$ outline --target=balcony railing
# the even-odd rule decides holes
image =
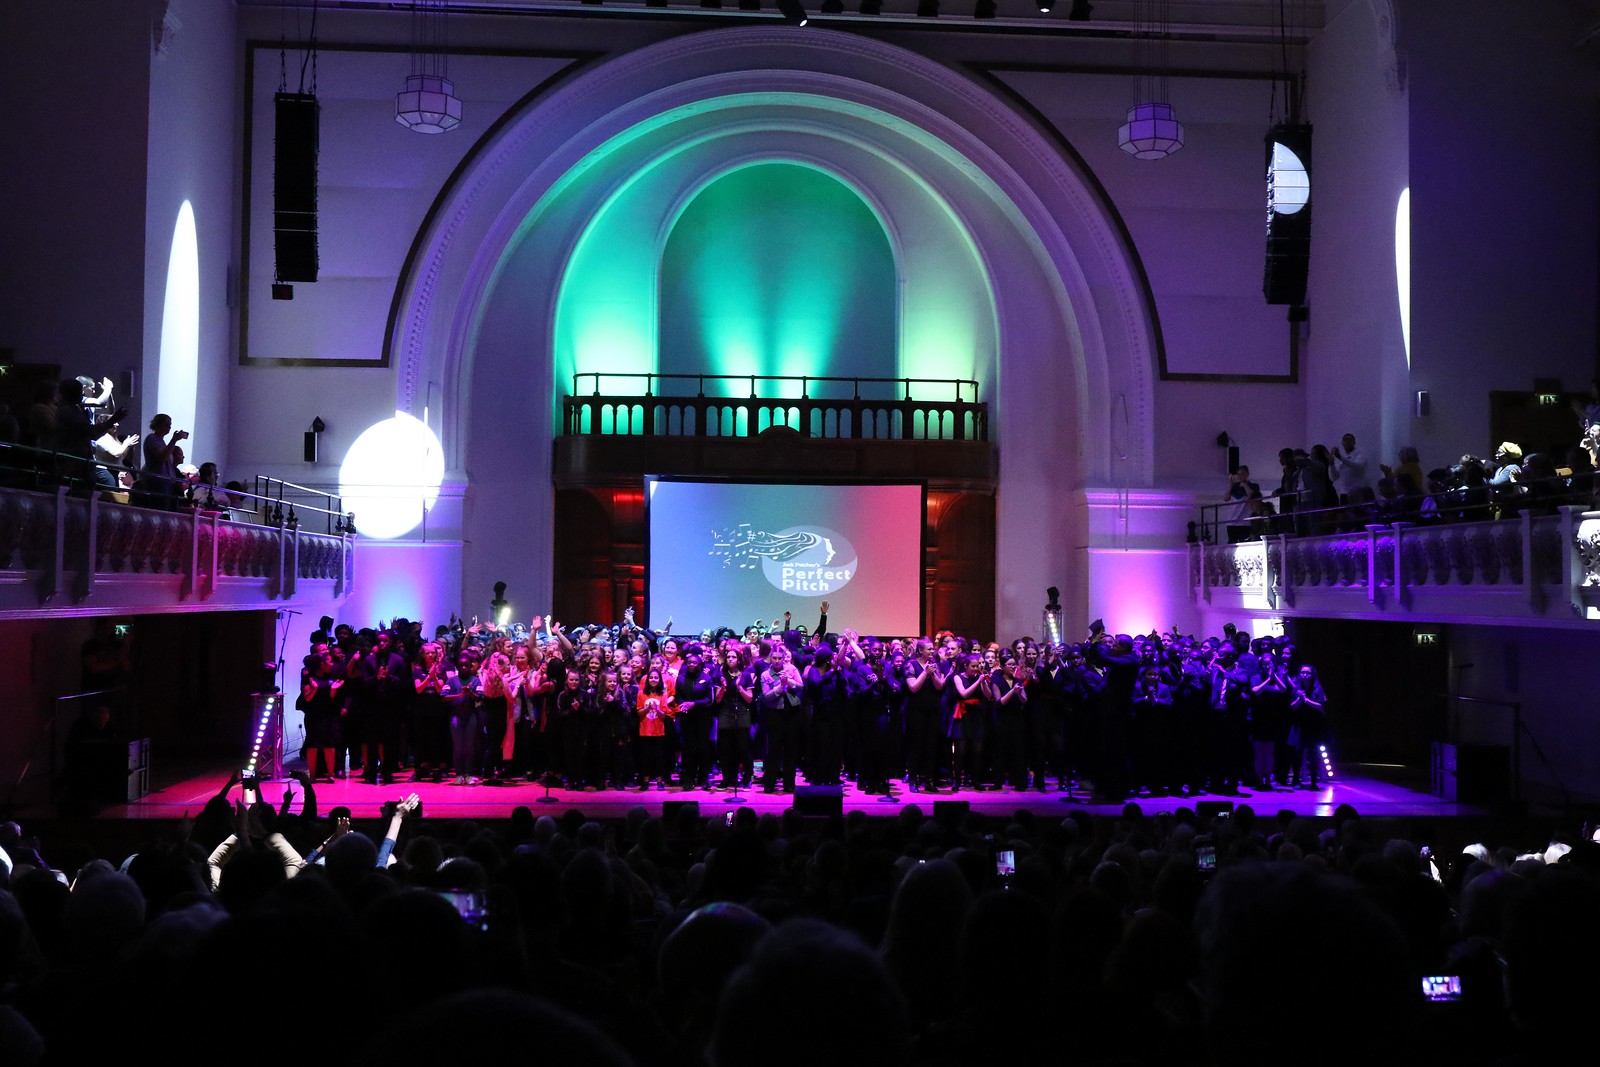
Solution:
[[[65,484],[50,492],[0,487],[0,613],[26,613],[48,605],[53,609],[106,604],[142,609],[211,603],[237,606],[291,600],[316,588],[317,596],[346,597],[353,587],[354,535],[309,533],[290,518],[267,523],[236,521],[204,508],[164,511],[102,501],[98,494],[74,495]]]
[[[863,440],[914,440],[987,441],[987,405],[977,401],[978,383],[972,379],[852,378],[817,376],[608,374],[574,374],[572,393],[564,401],[564,434],[569,435],[755,437],[772,429],[788,429],[808,438]],[[918,394],[949,392],[950,399],[914,399],[913,390]],[[849,392],[848,396],[812,395],[817,392]],[[628,392],[610,392],[627,386]]]
[[[1189,582],[1193,598],[1213,603],[1220,596],[1236,598],[1244,607],[1323,614],[1330,609],[1358,614],[1404,613],[1411,610],[1530,617],[1600,618],[1600,512],[1566,505],[1555,514],[1437,525],[1373,524],[1361,531],[1303,537],[1277,533],[1232,545],[1189,544]]]

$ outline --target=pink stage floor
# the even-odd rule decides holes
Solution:
[[[538,814],[557,814],[574,807],[598,818],[622,817],[635,805],[658,811],[663,801],[697,801],[707,817],[745,805],[759,812],[782,812],[793,803],[792,795],[747,791],[742,805],[735,803],[727,791],[548,791],[552,802],[539,803],[547,792],[541,785],[522,783],[499,787],[412,783],[404,773],[393,786],[368,785],[355,778],[315,786],[320,811],[347,805],[358,818],[373,817],[383,802],[415,792],[421,797],[426,818],[506,818],[514,807],[526,804]],[[1340,803],[1348,803],[1366,817],[1443,817],[1482,814],[1483,808],[1443,801],[1425,790],[1425,782],[1397,768],[1355,764],[1331,783],[1315,791],[1252,791],[1240,796],[1136,797],[1145,813],[1167,812],[1205,800],[1229,800],[1250,806],[1267,817],[1285,809],[1307,816],[1329,816]],[[847,786],[843,798],[844,811],[861,810],[872,816],[891,816],[905,804],[916,804],[929,813],[938,800],[965,800],[974,812],[1001,817],[1024,808],[1038,815],[1062,815],[1077,807],[1099,814],[1116,814],[1122,805],[1093,805],[1086,794],[1005,790],[911,793],[895,782],[895,803]],[[226,769],[192,775],[165,785],[135,803],[107,807],[99,814],[102,819],[169,819],[197,813],[226,781]],[[285,782],[276,781],[263,784],[264,798],[278,804]]]

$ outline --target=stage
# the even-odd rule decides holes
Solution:
[[[422,800],[424,817],[440,819],[504,819],[518,806],[528,806],[537,814],[559,814],[575,807],[598,819],[621,818],[638,805],[659,813],[664,802],[696,801],[703,816],[716,816],[743,806],[759,813],[781,813],[796,802],[793,794],[746,790],[737,802],[728,790],[568,790],[524,782],[499,786],[414,783],[402,772],[393,785],[369,785],[354,777],[314,786],[319,810],[324,815],[334,806],[346,806],[357,819],[376,817],[383,803],[417,793]],[[1170,812],[1208,800],[1250,805],[1260,817],[1269,818],[1286,809],[1305,816],[1330,817],[1339,804],[1349,804],[1365,817],[1445,817],[1486,814],[1482,807],[1445,801],[1428,792],[1424,775],[1393,766],[1352,764],[1349,770],[1315,790],[1243,790],[1239,795],[1153,796],[1146,794],[1133,798],[1146,814]],[[861,811],[872,817],[891,817],[904,806],[914,804],[930,815],[937,801],[962,801],[978,814],[1001,817],[1023,809],[1042,817],[1060,817],[1077,808],[1099,815],[1118,815],[1122,804],[1092,804],[1086,788],[1065,792],[1014,791],[1010,789],[910,792],[897,780],[892,801],[845,785],[842,798],[843,812]],[[197,814],[227,780],[228,769],[218,768],[180,777],[132,803],[104,807],[100,819],[171,819]],[[293,810],[299,811],[301,787],[298,782],[276,780],[263,783],[263,797],[278,806],[286,784],[294,788]],[[240,797],[236,786],[229,799]]]

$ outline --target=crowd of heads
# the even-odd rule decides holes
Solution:
[[[667,819],[639,806],[619,821],[593,822],[575,807],[538,819],[525,807],[486,823],[409,817],[396,837],[374,838],[395,812],[318,811],[314,785],[308,779],[243,807],[226,788],[195,819],[103,856],[52,829],[33,839],[13,823],[0,828],[0,1063],[93,1062],[141,1048],[182,1063],[234,1045],[259,1010],[290,1013],[272,1026],[319,1060],[477,1060],[535,1052],[556,1062],[658,1065],[812,1064],[842,1057],[892,1065],[991,1062],[999,1055],[1091,1064],[1223,1063],[1293,1053],[1334,1063],[1360,1058],[1506,1063],[1548,1052],[1539,1040],[1579,1019],[1593,989],[1590,961],[1600,942],[1600,848],[1585,835],[1506,830],[1514,846],[1489,847],[1467,823],[1366,820],[1345,806],[1327,818],[1241,807],[1214,816],[1186,808],[1150,816],[1133,803],[1111,818],[1075,809],[1059,820],[1022,811],[997,819],[908,805],[887,819],[735,811],[726,821],[684,809]]]

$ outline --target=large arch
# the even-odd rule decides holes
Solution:
[[[990,295],[993,346],[976,366],[1002,461],[997,515],[997,620],[1003,628],[1032,626],[1042,587],[1082,568],[1085,537],[1072,492],[1079,485],[1150,484],[1153,321],[1133,254],[1095,182],[1048,132],[981,85],[952,69],[881,42],[832,31],[765,27],[712,31],[656,44],[583,71],[509,116],[442,195],[403,284],[392,350],[399,410],[414,411],[433,393],[443,398],[441,435],[452,474],[468,480],[466,596],[500,576],[547,604],[551,569],[549,458],[555,408],[545,390],[556,377],[553,346],[556,296],[575,252],[595,219],[642,173],[677,165],[678,204],[711,176],[752,159],[794,159],[841,174],[883,213],[910,289],[925,281],[912,246],[933,232],[924,222],[941,211],[967,240]]]

